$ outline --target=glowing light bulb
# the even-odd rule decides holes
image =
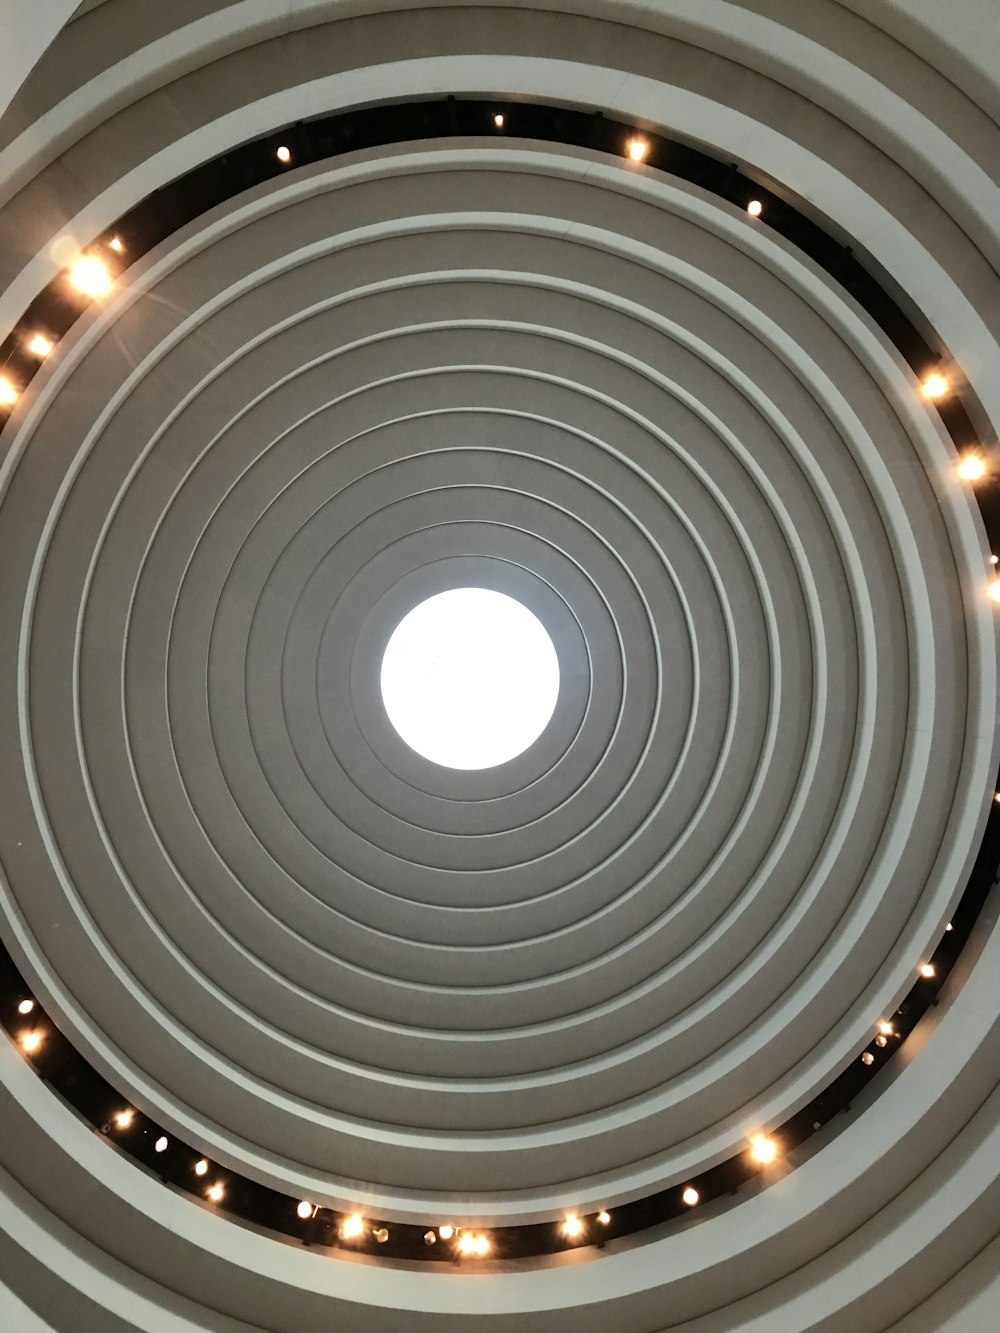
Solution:
[[[18,1006],[18,1013],[22,1015],[26,1015],[34,1009],[35,1001],[29,998],[21,1001]]]
[[[425,1244],[430,1245],[436,1244],[438,1238],[436,1233],[432,1230],[428,1230],[423,1237]]]
[[[933,400],[941,398],[949,392],[950,387],[949,382],[945,376],[939,373],[931,373],[923,382],[922,389],[925,397]]]
[[[953,923],[948,922],[945,928],[946,932],[950,932],[954,930]]]
[[[283,164],[288,164],[291,160],[291,151],[286,145],[280,145],[276,151],[276,156],[279,162]]]
[[[449,1224],[438,1227],[438,1234],[442,1240],[449,1240],[455,1235],[454,1227]]]
[[[4,377],[0,377],[0,406],[13,406],[17,401],[19,394],[16,388],[8,378]]]
[[[861,1058],[864,1065],[869,1066],[874,1062],[874,1055],[870,1052],[864,1052]]]
[[[207,1174],[209,1167],[207,1160],[201,1159],[195,1164],[194,1171],[197,1176],[201,1177]]]
[[[996,792],[993,799],[995,803],[1000,804],[1000,792]]]
[[[921,976],[928,979],[933,978],[936,974],[936,969],[931,963],[923,963],[920,968],[920,972]]]
[[[993,565],[997,565],[1000,561],[1000,557],[993,553],[990,558],[990,563]]]
[[[44,359],[53,349],[54,343],[48,338],[39,332],[27,343],[27,351],[40,359]]]
[[[125,247],[122,241],[118,236],[113,236],[109,242],[109,245],[112,250],[119,254],[123,254]]]
[[[982,479],[986,475],[987,469],[984,459],[979,454],[966,454],[957,465],[956,471],[958,476],[961,480],[972,482]]]
[[[748,215],[755,218],[760,217],[763,211],[763,205],[761,201],[755,199],[748,202],[746,210]]]
[[[490,1252],[490,1243],[488,1239],[485,1235],[478,1235],[475,1239],[475,1252],[478,1257],[484,1257]]]
[[[223,1186],[217,1182],[210,1187],[207,1192],[207,1197],[212,1201],[217,1203],[223,1198],[224,1192]]]
[[[115,1115],[114,1119],[117,1127],[123,1130],[129,1128],[133,1122],[134,1114],[131,1109],[125,1109]]]
[[[110,291],[113,279],[107,265],[95,255],[82,255],[72,265],[69,272],[70,284],[82,294],[94,298],[105,295]]]
[[[346,1219],[341,1228],[341,1236],[345,1239],[355,1239],[362,1235],[364,1231],[364,1219],[359,1215],[355,1214]]]
[[[689,1185],[683,1190],[682,1197],[683,1202],[688,1206],[695,1206],[700,1200],[700,1195],[697,1189]]]
[[[376,1241],[380,1244],[386,1243],[389,1238],[389,1232],[387,1228],[382,1227],[373,1231],[373,1235]]]
[[[461,1254],[471,1255],[475,1252],[476,1244],[476,1238],[472,1233],[464,1232],[460,1236],[458,1242],[458,1247]]]
[[[886,1035],[880,1033],[875,1039],[875,1044],[881,1048],[887,1047],[888,1039]]]
[[[36,1031],[29,1031],[21,1034],[20,1039],[20,1043],[22,1047],[26,1052],[31,1053],[37,1051],[40,1047],[42,1040],[41,1034]]]
[[[609,1224],[611,1220],[610,1214],[606,1211],[601,1211],[597,1216],[597,1220],[600,1224],[605,1226]]]
[[[770,1164],[777,1158],[777,1145],[773,1140],[763,1135],[756,1135],[751,1138],[750,1154],[753,1161],[760,1164]]]
[[[883,1021],[879,1023],[879,1032],[887,1037],[893,1035],[894,1029],[892,1023],[887,1021]]]
[[[648,152],[649,146],[648,142],[643,139],[638,137],[634,137],[628,141],[626,146],[628,155],[631,160],[636,162],[640,162],[644,160]]]
[[[307,1220],[313,1216],[313,1205],[308,1201],[302,1200],[297,1207],[297,1213],[299,1218],[303,1220]]]
[[[578,1216],[571,1214],[566,1218],[562,1224],[562,1230],[565,1235],[570,1238],[577,1238],[583,1233],[584,1225]]]
[[[160,1136],[156,1141],[154,1146],[156,1153],[163,1153],[167,1148],[169,1142],[167,1136]]]
[[[502,128],[505,122],[504,114],[498,113],[493,116],[493,123],[496,128]]]

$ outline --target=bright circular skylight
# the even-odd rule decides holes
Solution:
[[[423,757],[446,767],[469,770],[493,767],[510,760],[528,748],[544,730],[554,711],[559,687],[559,662],[549,635],[533,613],[509,596],[485,588],[460,588],[440,593],[419,604],[404,617],[388,641],[381,668],[381,692],[388,717],[403,740]]]

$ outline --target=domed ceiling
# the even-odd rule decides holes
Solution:
[[[330,4],[170,6],[140,21],[113,3],[83,6],[6,115],[3,314],[16,402],[5,427],[1,514],[4,945],[54,1029],[140,1115],[212,1162],[215,1175],[397,1227],[546,1228],[677,1190],[744,1156],[753,1135],[775,1133],[780,1160],[701,1210],[531,1259],[419,1265],[375,1248],[293,1247],[140,1171],[52,1096],[13,1047],[4,1052],[14,1180],[113,1265],[105,1284],[67,1278],[97,1328],[176,1327],[293,1329],[307,1315],[367,1328],[886,1329],[984,1247],[985,1138],[956,1138],[989,1097],[996,943],[975,913],[993,875],[997,732],[991,476],[975,488],[955,471],[963,451],[996,466],[997,126],[978,83],[964,93],[920,57],[921,31],[874,28],[848,5],[760,3],[507,11],[477,5],[379,12]],[[559,696],[542,734],[508,762],[480,769],[443,768],[410,749],[389,721],[379,684],[383,655],[397,624],[425,599],[461,587],[506,593],[538,617],[558,657]],[[968,889],[966,941],[935,1009],[896,1051],[872,1040],[920,988]],[[881,1066],[814,1136],[788,1130],[873,1050]],[[101,257],[115,278],[107,295],[71,295],[65,271],[78,251]],[[62,311],[61,337],[29,381],[21,345],[42,313]],[[862,1312],[888,1268],[908,1280]],[[393,132],[376,135],[371,109],[391,102]]]

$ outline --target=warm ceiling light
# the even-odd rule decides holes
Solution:
[[[19,1040],[22,1047],[27,1053],[32,1053],[38,1050],[41,1044],[42,1038],[40,1033],[36,1031],[29,1031],[22,1033]]]
[[[997,565],[1000,561],[1000,557],[993,553],[990,558],[990,563],[993,565]]]
[[[442,1240],[450,1240],[454,1235],[454,1227],[449,1224],[447,1224],[438,1228],[438,1234]]]
[[[434,1230],[428,1230],[423,1237],[425,1244],[430,1245],[436,1244],[438,1237]]]
[[[346,1219],[341,1229],[341,1236],[345,1239],[354,1239],[362,1235],[364,1231],[364,1221],[361,1215],[355,1214]]]
[[[601,1211],[597,1216],[597,1221],[602,1225],[608,1225],[611,1220],[610,1214],[606,1211]]]
[[[286,145],[280,145],[276,151],[276,156],[279,162],[283,164],[288,164],[291,160],[291,151]]]
[[[504,124],[505,119],[503,114],[498,113],[493,116],[493,122],[496,128],[502,128]]]
[[[994,802],[1000,805],[1000,792],[996,792],[994,795]]]
[[[881,1048],[885,1048],[888,1042],[888,1037],[881,1033],[875,1038],[875,1044]]]
[[[948,922],[945,928],[946,932],[950,932],[954,930],[953,923]]]
[[[478,1257],[484,1257],[490,1252],[490,1243],[488,1239],[485,1235],[478,1235],[475,1239],[475,1252]]]
[[[574,1215],[569,1215],[562,1224],[562,1230],[565,1235],[570,1238],[577,1238],[583,1233],[584,1225],[578,1216]]]
[[[870,1066],[874,1061],[874,1055],[870,1052],[865,1052],[861,1057],[863,1065]]]
[[[458,1248],[461,1254],[471,1254],[475,1251],[476,1241],[476,1237],[470,1232],[463,1232],[460,1236],[458,1242]]]
[[[748,215],[755,218],[761,216],[763,209],[762,201],[754,199],[749,202],[746,209]]]
[[[380,1244],[386,1243],[389,1238],[389,1232],[387,1228],[382,1227],[373,1231],[373,1235],[376,1241]]]
[[[308,1201],[302,1200],[297,1207],[297,1213],[300,1219],[307,1220],[313,1216],[313,1205]]]
[[[930,399],[938,399],[948,393],[950,387],[949,382],[945,376],[939,373],[931,373],[923,382],[922,389],[924,396]]]
[[[958,477],[962,480],[972,482],[982,479],[986,475],[987,469],[984,459],[978,454],[971,453],[964,456],[956,467]]]
[[[194,1171],[197,1176],[203,1176],[208,1173],[209,1165],[206,1159],[201,1159],[195,1164]]]
[[[0,377],[0,406],[11,406],[16,403],[19,395],[17,390],[10,380],[5,377]]]
[[[27,343],[27,351],[31,354],[41,359],[45,358],[53,349],[54,343],[48,338],[39,332]]]
[[[648,142],[643,139],[638,137],[634,137],[627,142],[627,152],[629,157],[632,161],[639,162],[644,160],[648,152],[649,146]]]
[[[207,1197],[214,1202],[218,1202],[222,1199],[224,1192],[223,1186],[217,1182],[210,1187],[207,1192]]]
[[[936,969],[931,963],[923,963],[919,969],[921,976],[928,979],[933,978],[936,974]]]
[[[105,295],[110,291],[113,279],[107,265],[95,255],[85,255],[78,258],[70,267],[69,276],[72,286],[86,296],[97,297]]]
[[[35,1002],[29,998],[21,1001],[18,1006],[18,1012],[23,1015],[30,1013],[33,1010]]]
[[[700,1200],[700,1195],[697,1189],[689,1185],[683,1190],[682,1197],[683,1202],[688,1206],[695,1206]]]
[[[989,593],[990,598],[996,602],[1000,602],[1000,578],[996,579],[990,584]]]
[[[134,1115],[132,1109],[125,1109],[118,1113],[114,1118],[116,1126],[120,1129],[126,1129],[130,1127],[133,1121]]]
[[[893,1031],[894,1031],[892,1023],[887,1021],[882,1021],[879,1025],[879,1030],[882,1035],[889,1036],[893,1035]]]
[[[156,1141],[154,1146],[156,1153],[163,1153],[167,1148],[169,1142],[167,1136],[160,1136]]]
[[[775,1141],[763,1135],[756,1135],[751,1138],[750,1154],[753,1161],[761,1165],[771,1163],[776,1159],[778,1150]]]
[[[119,254],[123,253],[125,248],[123,242],[118,236],[114,236],[109,242],[110,248]]]

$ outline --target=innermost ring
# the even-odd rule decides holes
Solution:
[[[542,734],[555,709],[559,688],[559,662],[552,640],[538,618],[521,603],[503,593],[481,588],[458,588],[439,593],[416,606],[401,620],[388,641],[381,667],[381,692],[387,715],[401,738],[421,756],[445,767],[469,770],[490,768],[509,761],[527,749]]]

